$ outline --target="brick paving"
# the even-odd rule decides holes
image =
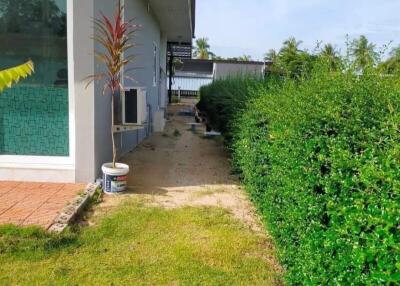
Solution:
[[[0,224],[14,224],[20,226],[37,225],[47,229],[51,226],[54,220],[65,206],[80,192],[84,190],[86,186],[82,184],[66,184],[44,183],[14,182],[0,181]]]

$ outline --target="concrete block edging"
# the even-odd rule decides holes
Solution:
[[[48,231],[54,233],[59,233],[63,232],[72,221],[83,211],[85,207],[90,201],[93,197],[98,189],[101,187],[100,183],[92,183],[88,184],[85,190],[77,195],[61,212],[56,218],[53,223],[49,228]]]

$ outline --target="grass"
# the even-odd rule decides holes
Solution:
[[[218,285],[274,285],[274,272],[268,268],[267,259],[271,254],[266,245],[265,239],[251,232],[239,222],[231,218],[224,210],[216,208],[185,208],[173,210],[146,207],[136,202],[131,202],[121,206],[109,215],[95,218],[95,226],[67,232],[61,235],[51,235],[34,228],[23,229],[11,226],[0,226],[0,285]]]
[[[204,190],[199,191],[194,193],[193,195],[196,197],[203,197],[210,196],[216,194],[225,193],[226,191],[226,189],[221,187],[222,188],[216,188],[205,186],[204,185]]]
[[[181,132],[177,129],[175,129],[173,135],[176,137],[180,137],[181,136]]]

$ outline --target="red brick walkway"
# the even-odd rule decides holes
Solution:
[[[56,184],[40,183],[18,182],[8,182],[0,181],[0,224],[14,224],[19,226],[36,225],[43,227],[47,229],[51,226],[54,220],[65,206],[70,201],[81,191],[85,189],[85,185],[79,184]]]

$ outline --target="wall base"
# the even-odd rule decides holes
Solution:
[[[156,111],[154,114],[154,121],[153,126],[154,132],[163,132],[165,127],[166,122],[165,118],[165,114],[163,110],[159,110],[161,111]]]
[[[75,169],[61,169],[53,170],[49,169],[21,168],[4,168],[0,167],[0,180],[9,181],[39,182],[58,183],[75,183]]]

